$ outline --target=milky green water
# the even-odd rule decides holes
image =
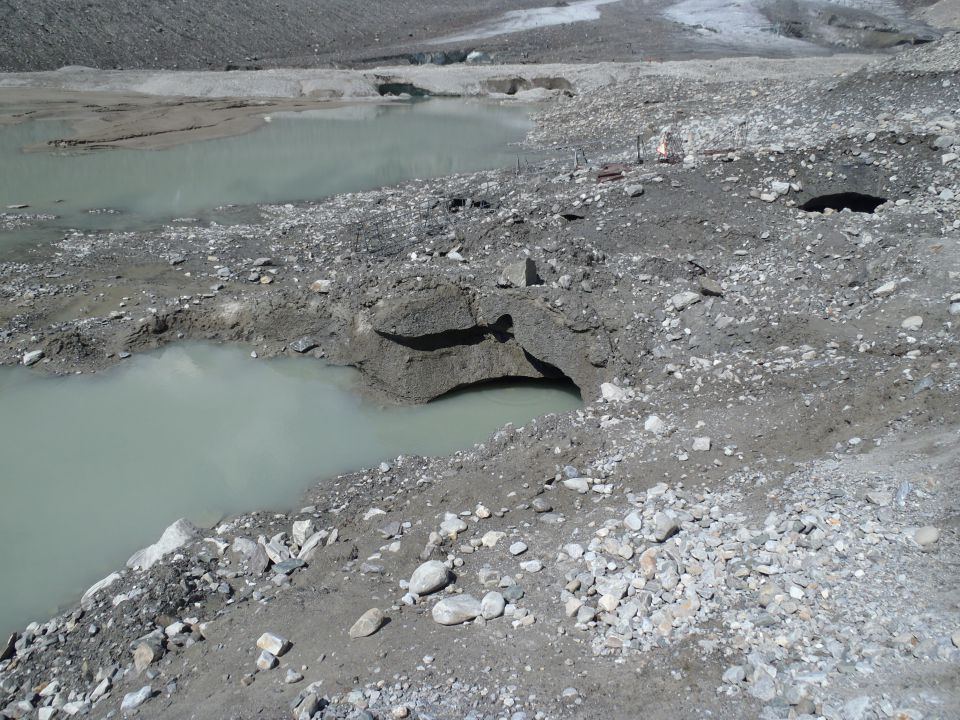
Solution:
[[[66,122],[40,121],[0,128],[0,213],[11,205],[28,204],[29,209],[17,211],[58,215],[40,226],[48,231],[47,239],[59,239],[65,230],[143,229],[177,217],[206,217],[210,210],[227,204],[246,205],[314,200],[340,193],[368,190],[413,179],[513,166],[516,157],[509,145],[523,139],[531,124],[526,109],[455,100],[432,100],[424,102],[356,106],[275,116],[258,130],[235,137],[195,142],[163,150],[110,149],[89,151],[59,150],[24,153],[22,149],[72,135]],[[37,232],[13,231],[0,233],[0,246],[37,242]],[[106,209],[117,213],[93,212]]]
[[[0,576],[3,588],[0,606],[0,634],[49,617],[61,603],[73,601],[92,583],[121,567],[134,551],[155,541],[166,526],[183,515],[209,524],[227,512],[295,507],[309,484],[349,470],[375,466],[403,454],[446,454],[482,441],[506,422],[521,424],[546,413],[570,411],[581,403],[572,390],[546,384],[493,387],[458,394],[423,406],[383,408],[362,399],[350,389],[358,376],[354,371],[303,358],[256,360],[237,348],[192,344],[134,357],[121,366],[92,376],[46,377],[26,368],[0,368]]]

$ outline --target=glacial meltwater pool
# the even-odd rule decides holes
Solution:
[[[253,132],[233,137],[192,142],[161,150],[110,149],[90,150],[62,149],[24,152],[23,148],[43,146],[50,140],[72,136],[66,121],[35,121],[0,128],[0,212],[53,215],[57,218],[34,225],[30,233],[17,229],[0,232],[0,247],[38,241],[37,227],[45,230],[44,240],[58,240],[67,229],[94,230],[137,230],[184,216],[206,218],[206,212],[226,204],[244,205],[315,200],[339,193],[369,190],[413,179],[513,166],[516,158],[509,145],[523,140],[531,125],[528,109],[452,99],[438,99],[414,102],[358,105],[278,115]],[[29,205],[23,210],[7,210],[13,205]]]
[[[379,407],[350,390],[359,374],[306,358],[255,360],[238,347],[185,344],[133,358],[121,366],[94,375],[47,377],[26,368],[0,368],[0,500],[0,577],[4,578],[0,615],[0,633],[6,634],[34,620],[43,621],[62,603],[75,600],[90,584],[121,567],[134,551],[155,541],[166,526],[181,516],[209,526],[227,512],[295,507],[310,484],[346,471],[374,466],[402,454],[446,454],[482,441],[504,423],[523,424],[542,414],[568,411],[581,405],[578,394],[565,386],[536,383],[470,390],[418,407]]]

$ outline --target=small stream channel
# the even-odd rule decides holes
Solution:
[[[294,508],[309,484],[351,470],[374,466],[402,454],[443,455],[482,441],[504,423],[524,424],[536,416],[578,408],[581,400],[573,388],[541,382],[464,391],[419,407],[379,407],[350,390],[358,380],[357,372],[301,358],[253,360],[243,349],[186,343],[153,354],[136,356],[123,365],[97,375],[50,378],[25,368],[0,368],[0,457],[4,458],[0,489],[0,574],[4,587],[0,611],[0,633],[8,633],[33,620],[43,621],[63,603],[76,599],[90,584],[120,567],[135,550],[155,541],[165,527],[183,515],[208,526],[224,514],[256,509]]]

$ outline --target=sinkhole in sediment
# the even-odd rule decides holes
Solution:
[[[879,206],[887,202],[887,198],[856,192],[849,191],[838,193],[815,196],[801,205],[799,209],[810,212],[823,212],[828,209],[838,211],[847,209],[853,212],[866,213],[874,213]]]

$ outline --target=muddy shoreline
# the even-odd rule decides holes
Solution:
[[[400,402],[423,402],[464,384],[511,376],[571,378],[589,405],[582,411],[501,430],[482,445],[444,459],[409,458],[319,483],[298,513],[248,513],[193,535],[150,570],[127,569],[77,607],[16,635],[0,666],[1,712],[15,719],[55,706],[102,716],[146,686],[139,717],[300,715],[313,697],[330,703],[326,717],[626,717],[643,707],[654,717],[913,717],[951,717],[960,706],[956,636],[957,466],[960,282],[957,135],[959,40],[954,37],[867,65],[855,57],[526,69],[530,96],[545,101],[522,167],[426,181],[304,204],[262,207],[242,225],[171,225],[158,233],[78,233],[0,265],[0,361],[14,365],[40,349],[34,371],[97,372],[132,354],[188,338],[239,343],[259,355],[312,354],[360,368],[372,391]],[[481,72],[402,69],[376,77],[465,93],[515,73],[492,67]],[[437,624],[436,600],[495,592],[506,597],[505,614],[451,627]],[[407,597],[412,570],[429,559],[445,563],[458,580],[437,595]],[[684,145],[673,163],[637,162],[634,137],[654,141],[671,125]],[[802,211],[808,201],[853,193],[884,199],[875,213]],[[268,631],[291,639],[276,668],[257,670],[256,638]],[[141,90],[157,76],[86,75],[84,85]],[[376,606],[390,619],[367,638],[349,632],[362,612]],[[222,76],[184,76],[192,87],[214,95]],[[307,528],[323,535],[300,566]],[[563,78],[570,87],[533,87],[536,78]],[[588,160],[573,168],[570,147],[589,148]],[[918,676],[928,679],[929,696],[914,693]]]

